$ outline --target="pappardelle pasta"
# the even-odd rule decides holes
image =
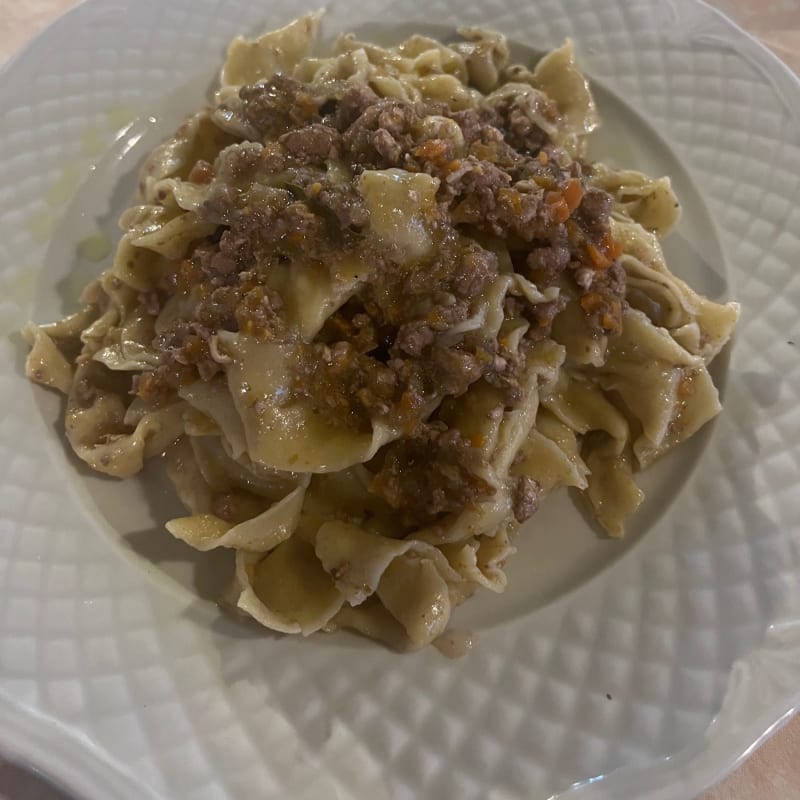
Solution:
[[[585,142],[600,120],[569,41],[530,67],[511,63],[503,35],[468,27],[448,44],[418,34],[389,49],[342,35],[328,57],[311,56],[321,16],[311,13],[257,39],[232,41],[212,104],[186,121],[142,166],[137,202],[120,217],[123,234],[110,267],[83,291],[83,310],[56,323],[26,326],[28,377],[67,394],[65,433],[76,454],[99,472],[127,479],[160,454],[188,515],[168,522],[169,533],[201,551],[228,547],[235,557],[235,606],[271,630],[295,634],[351,628],[403,651],[422,647],[444,634],[452,609],[482,587],[501,593],[516,531],[559,486],[577,489],[607,534],[617,538],[643,498],[633,475],[696,432],[721,409],[707,367],[731,336],[739,306],[704,299],[667,269],[659,241],[676,224],[680,209],[668,180],[586,161]]]

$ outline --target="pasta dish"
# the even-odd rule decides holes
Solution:
[[[234,605],[268,628],[289,634],[353,629],[403,651],[419,648],[442,636],[453,609],[482,587],[501,593],[517,530],[558,487],[574,487],[607,534],[618,538],[643,497],[633,475],[690,437],[721,410],[708,366],[731,336],[739,306],[704,299],[666,267],[660,243],[681,213],[669,180],[586,161],[586,139],[600,121],[569,41],[531,66],[512,63],[504,36],[476,28],[460,28],[458,41],[443,43],[418,34],[389,49],[342,35],[327,57],[314,54],[320,14],[309,14],[257,39],[232,41],[212,104],[184,122],[142,165],[136,201],[120,218],[123,234],[109,267],[83,291],[81,311],[53,324],[26,326],[28,377],[66,393],[65,431],[72,449],[93,469],[123,479],[138,473],[148,458],[161,456],[188,515],[168,522],[169,533],[201,551],[227,547],[235,558]]]

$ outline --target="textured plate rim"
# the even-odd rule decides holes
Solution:
[[[637,796],[660,800],[698,794],[728,774],[800,709],[800,689],[772,698],[768,711],[750,715],[748,722],[723,735],[727,743],[724,753],[711,745],[711,731],[726,723],[732,707],[741,698],[735,686],[730,686],[723,707],[712,723],[705,739],[706,747],[691,752],[679,753],[654,769],[648,766],[648,775],[655,778],[654,784],[643,792],[640,785]],[[52,725],[52,720],[37,717],[0,693],[0,717],[19,725],[20,738],[0,737],[13,755],[33,761],[57,742],[68,742],[76,756],[83,745],[64,728],[56,726],[46,732],[42,729]],[[84,792],[89,796],[130,798],[154,795],[142,784],[132,782],[112,764],[101,759],[94,770],[90,765],[91,760],[83,759],[83,773],[70,767],[68,759],[53,759],[54,768],[47,771],[66,785]],[[765,77],[764,83],[780,97],[782,88],[800,99],[800,78],[763,44],[720,11],[703,0],[682,0],[685,4],[703,8],[717,18],[720,24],[748,45],[749,54],[779,85],[774,85]],[[102,4],[102,0],[82,0],[79,4],[48,25],[7,61],[0,70],[0,83],[40,47],[67,20],[91,13]],[[733,679],[745,662],[758,662],[773,650],[785,656],[789,651],[800,658],[799,633],[800,622],[792,621],[783,626],[770,626],[764,645],[733,665],[731,672]],[[624,767],[601,779],[579,784],[557,797],[600,799],[618,797],[614,792],[623,791],[641,770]],[[120,786],[120,777],[126,778]]]

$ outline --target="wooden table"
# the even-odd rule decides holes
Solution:
[[[726,780],[703,796],[700,800],[800,800],[800,715],[777,733]],[[800,0],[712,0],[712,4],[724,11],[775,51],[795,71],[800,72]],[[34,34],[59,15],[76,4],[76,0],[0,0],[0,64],[27,42]],[[62,794],[54,792],[14,767],[0,761],[0,800],[66,800]]]

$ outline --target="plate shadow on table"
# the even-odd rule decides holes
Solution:
[[[76,800],[75,796],[64,789],[59,787],[46,776],[38,770],[19,762],[5,761],[0,753],[0,800]]]

